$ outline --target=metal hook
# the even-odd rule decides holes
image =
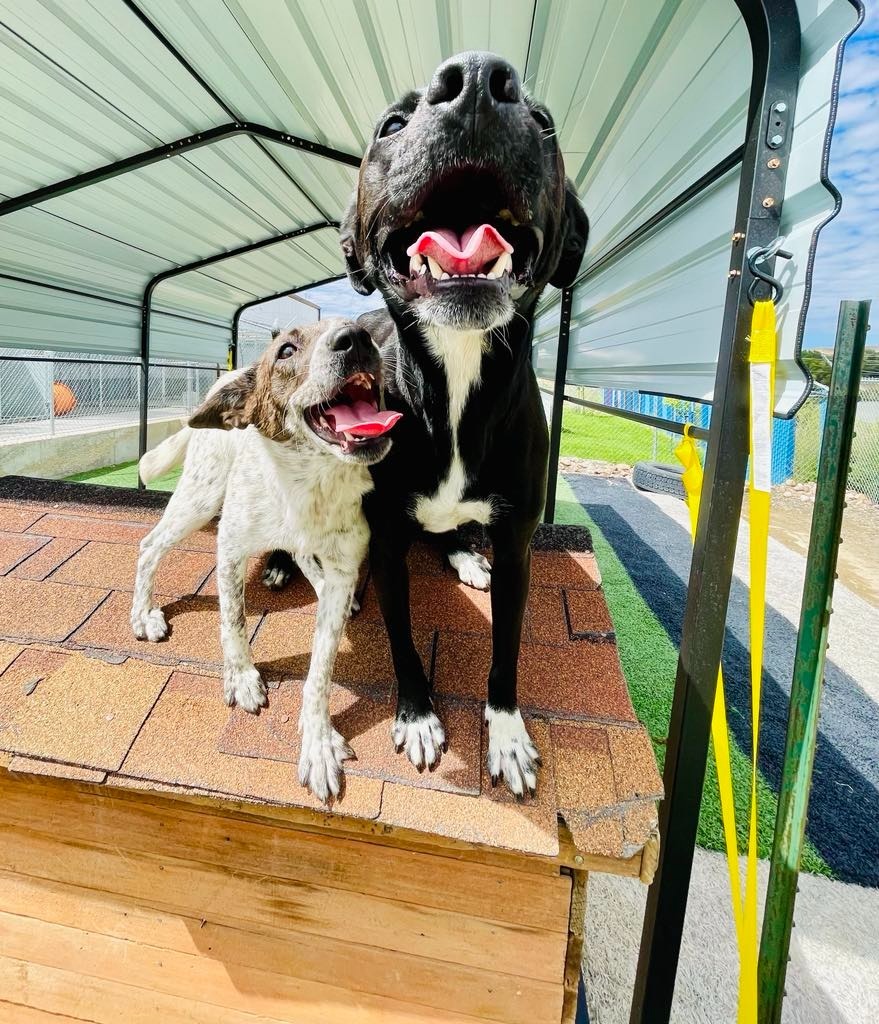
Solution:
[[[760,281],[769,287],[769,294],[765,297],[776,303],[780,302],[784,292],[784,288],[778,279],[761,270],[757,265],[773,257],[780,257],[786,259],[792,258],[792,253],[780,248],[784,241],[784,237],[777,237],[769,246],[753,248],[747,252],[747,262],[748,268],[753,278],[748,289],[748,298],[752,305],[758,300],[757,291]]]

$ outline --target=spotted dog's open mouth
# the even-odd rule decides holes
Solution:
[[[344,453],[351,454],[377,447],[383,437],[403,415],[398,412],[380,409],[380,390],[372,374],[360,371],[347,379],[335,395],[320,404],[309,407],[305,413],[305,420],[312,431],[325,442],[339,446]]]
[[[505,291],[515,284],[530,284],[543,241],[540,230],[526,222],[527,212],[517,208],[517,199],[509,194],[498,176],[486,169],[459,168],[444,175],[433,184],[405,225],[390,233],[382,250],[390,279],[413,297],[464,288],[484,290]]]

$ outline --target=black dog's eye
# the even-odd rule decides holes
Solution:
[[[400,115],[391,115],[382,126],[379,132],[379,137],[383,138],[397,133],[405,128],[407,123]]]
[[[277,360],[285,360],[291,358],[297,350],[296,346],[291,343],[287,343],[281,347],[277,355]]]
[[[553,125],[549,117],[542,110],[534,108],[530,112],[532,117],[541,129],[542,131],[547,132],[552,130]]]

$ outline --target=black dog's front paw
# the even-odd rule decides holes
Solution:
[[[295,562],[293,558],[288,552],[281,550],[275,550],[268,557],[261,581],[268,589],[277,591],[282,589],[290,582],[295,570]]]
[[[437,715],[430,710],[420,715],[398,714],[392,726],[392,739],[398,753],[405,753],[414,766],[421,771],[426,767],[431,770],[438,764],[442,753],[446,747],[445,731]]]
[[[537,770],[540,765],[539,753],[528,732],[518,707],[512,711],[496,709],[487,704],[485,712],[485,719],[488,726],[489,736],[487,764],[493,786],[502,778],[516,798],[535,795],[537,784]]]

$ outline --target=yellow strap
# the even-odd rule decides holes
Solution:
[[[771,437],[777,339],[774,303],[768,300],[755,302],[750,339],[750,460],[749,483],[750,528],[750,622],[752,730],[752,756],[748,848],[744,898],[741,893],[729,739],[722,672],[718,673],[717,693],[712,718],[712,738],[714,746],[734,918],[740,957],[738,1024],[757,1024],[757,969],[759,949],[757,923],[757,777],[764,640],[768,541],[771,492]],[[695,539],[703,476],[698,453],[688,428],[675,454],[684,466],[683,479],[690,513],[691,531]]]

